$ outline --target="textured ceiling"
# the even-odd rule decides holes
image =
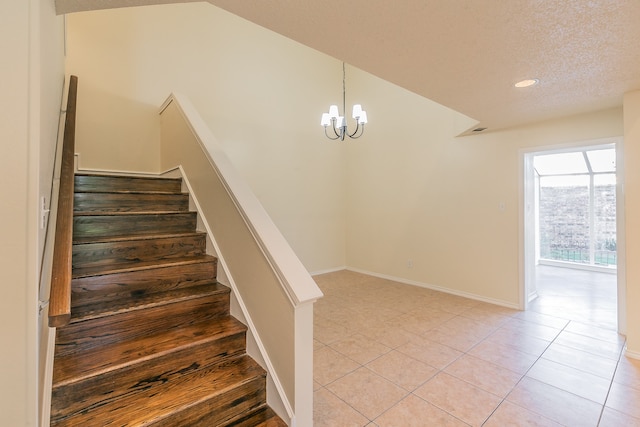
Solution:
[[[479,121],[479,126],[497,129],[563,116],[621,106],[624,92],[640,89],[640,0],[306,0],[207,0],[212,4],[460,112]],[[158,0],[55,0],[60,14],[65,4],[116,3],[144,4],[169,2]],[[515,89],[513,83],[526,78],[539,78],[541,84],[527,89]]]

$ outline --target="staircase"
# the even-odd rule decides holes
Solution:
[[[188,211],[188,194],[181,194],[181,180],[93,175],[75,175],[72,301],[71,324],[57,329],[52,394],[51,427],[70,426],[262,426],[277,427],[286,425],[266,404],[266,373],[246,352],[246,327],[229,314],[230,289],[216,282],[216,258],[206,254],[206,235],[196,230],[197,213]]]

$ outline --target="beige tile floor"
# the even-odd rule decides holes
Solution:
[[[640,361],[626,358],[622,353],[624,339],[613,330],[570,319],[564,314],[558,316],[532,310],[523,312],[348,271],[342,271],[316,276],[316,281],[326,296],[315,304],[314,357],[314,423],[315,427],[462,426],[604,426],[640,426]]]

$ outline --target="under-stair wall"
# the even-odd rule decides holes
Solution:
[[[220,268],[224,272],[242,313],[231,313],[247,322],[248,329],[248,353],[257,360],[262,361],[268,372],[268,403],[282,418],[291,420],[290,425],[305,426],[313,424],[313,303],[323,295],[317,286],[251,191],[219,148],[213,136],[189,101],[183,97],[174,93],[161,108],[161,169],[168,170],[179,168],[195,200],[205,226],[213,241]],[[281,402],[273,401],[279,395]]]

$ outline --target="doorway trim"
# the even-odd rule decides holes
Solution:
[[[595,148],[599,146],[614,145],[616,150],[616,216],[617,254],[617,316],[618,332],[624,335],[626,331],[626,292],[625,267],[626,263],[624,247],[625,228],[624,215],[624,190],[622,182],[624,168],[622,152],[623,137],[612,137],[608,138],[580,141],[563,144],[527,148],[519,151],[520,186],[519,197],[519,237],[520,241],[519,260],[519,301],[520,309],[527,310],[529,303],[537,296],[535,286],[535,272],[537,248],[538,244],[535,219],[536,203],[536,179],[533,170],[533,158],[538,155],[562,153],[575,151],[580,148]]]

